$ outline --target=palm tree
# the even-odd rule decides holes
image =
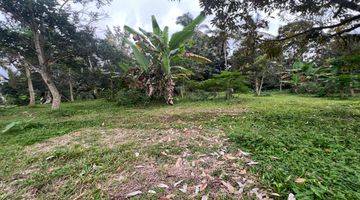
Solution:
[[[148,32],[140,28],[139,27],[140,32],[136,31],[126,25],[124,29],[133,34],[135,44],[127,40],[127,42],[131,47],[141,70],[150,75],[146,81],[146,85],[149,96],[153,95],[154,85],[161,90],[160,94],[164,96],[168,105],[173,105],[173,99],[175,83],[173,79],[175,70],[186,70],[180,66],[173,66],[172,63],[176,58],[184,57],[190,59],[201,62],[211,62],[210,60],[204,57],[187,52],[183,47],[184,42],[191,38],[199,24],[201,24],[205,19],[205,14],[202,13],[190,23],[181,31],[174,33],[169,40],[169,28],[166,26],[162,31],[159,26],[155,17],[156,16],[152,16],[152,24],[153,32]],[[156,83],[153,83],[155,79]]]

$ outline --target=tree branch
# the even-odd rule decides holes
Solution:
[[[61,9],[71,0],[65,0],[63,4],[60,6],[59,10],[63,10]]]
[[[353,2],[346,0],[330,0],[331,3],[337,4],[341,6],[342,7],[347,8],[351,10],[360,12],[360,5],[354,2]]]
[[[355,25],[349,28],[342,30],[331,35],[329,36],[331,37],[340,35],[344,33],[350,32],[360,27],[360,22],[359,24],[355,24]]]
[[[287,37],[276,39],[272,40],[275,41],[283,41],[297,37],[303,35],[317,31],[319,31],[325,29],[330,29],[338,27],[360,19],[360,15],[357,15],[350,18],[344,20],[339,23],[331,25],[326,26],[322,26],[311,28],[302,32],[298,33],[295,34]],[[349,28],[351,29],[346,29],[340,34],[347,32],[349,32],[355,29],[355,28],[353,29]],[[345,31],[348,30],[350,31]],[[337,35],[339,35],[338,33]]]

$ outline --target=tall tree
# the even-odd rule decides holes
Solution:
[[[215,15],[213,22],[217,27],[224,26],[229,30],[236,30],[242,23],[248,15],[253,15],[256,13],[263,13],[263,18],[268,24],[274,13],[278,13],[283,16],[300,16],[307,19],[312,22],[312,26],[307,29],[298,31],[286,36],[280,36],[277,40],[284,40],[303,35],[307,35],[313,37],[317,37],[322,30],[327,30],[326,36],[330,37],[347,33],[360,27],[360,0],[321,0],[305,1],[283,0],[262,1],[256,0],[249,0],[245,1],[241,0],[217,1],[209,0],[200,0],[200,3],[206,13]],[[287,20],[296,19],[298,17],[292,17]]]

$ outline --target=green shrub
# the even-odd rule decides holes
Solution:
[[[216,98],[218,93],[216,92],[209,92],[202,90],[196,90],[191,92],[190,92],[185,95],[185,99],[192,101],[202,101]]]
[[[298,93],[304,94],[305,93],[313,94],[317,94],[321,93],[321,88],[323,87],[319,84],[315,82],[307,82],[305,83],[304,83],[299,86]]]
[[[123,89],[125,90],[120,90],[116,95],[116,100],[118,105],[125,106],[130,106],[141,105],[139,106],[147,105],[151,102],[151,98],[147,96],[145,91],[143,90],[127,89],[129,90]]]

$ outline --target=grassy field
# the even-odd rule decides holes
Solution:
[[[238,188],[250,182],[243,193],[244,198],[255,198],[263,193],[274,198],[285,199],[289,193],[294,193],[298,199],[360,199],[360,118],[360,99],[343,100],[325,99],[273,93],[269,96],[257,97],[250,95],[240,95],[230,101],[217,100],[193,102],[182,101],[172,107],[156,105],[145,108],[125,108],[103,100],[71,103],[64,103],[60,111],[50,111],[48,106],[6,108],[0,108],[0,129],[11,122],[18,121],[19,125],[7,132],[0,134],[0,199],[32,198],[43,199],[93,199],[124,198],[120,195],[139,190],[143,192],[133,198],[141,199],[157,199],[163,196],[176,199],[199,198],[204,195],[215,196],[225,199],[234,198],[240,195]],[[189,186],[186,192],[180,192],[173,183],[180,181]]]

